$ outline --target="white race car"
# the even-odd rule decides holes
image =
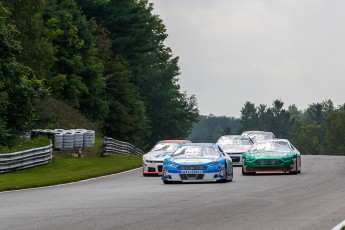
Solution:
[[[222,136],[218,139],[217,144],[222,148],[224,152],[228,154],[232,160],[234,166],[236,165],[241,167],[242,163],[242,155],[243,153],[248,151],[252,146],[253,145],[253,141],[248,137],[240,135],[224,135],[226,136]]]
[[[188,140],[162,140],[164,141],[159,141],[149,152],[143,155],[143,176],[154,175],[162,175],[162,167],[164,159],[170,157],[175,150],[185,143],[192,143]]]
[[[274,134],[272,132],[260,131],[244,131],[241,135],[249,137],[255,143],[259,141],[269,140],[274,139],[276,138]]]

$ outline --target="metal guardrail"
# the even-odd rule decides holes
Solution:
[[[145,154],[143,151],[130,144],[126,142],[119,141],[115,139],[107,137],[104,137],[104,139],[102,147],[101,157],[104,157],[109,154],[117,154],[136,155],[141,155]]]
[[[0,154],[0,173],[3,173],[16,171],[23,170],[29,168],[38,166],[48,164],[51,162],[53,156],[52,153],[53,151],[52,144],[48,146],[22,151],[11,153],[4,154]]]

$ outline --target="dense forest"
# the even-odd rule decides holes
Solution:
[[[187,136],[198,115],[196,98],[181,91],[178,81],[179,70],[178,57],[174,57],[170,48],[163,44],[167,36],[166,29],[160,18],[152,13],[153,5],[144,0],[85,0],[81,1],[71,0],[13,0],[9,1],[0,1],[0,146],[11,145],[22,132],[34,128],[64,128],[52,117],[41,118],[42,109],[55,108],[47,102],[62,102],[74,108],[99,125],[103,134],[121,140],[130,142],[144,150],[159,140],[169,138],[183,138]]]
[[[287,110],[283,108],[284,104],[282,100],[274,100],[271,107],[263,104],[257,106],[249,101],[245,103],[241,110],[241,118],[237,119],[232,117],[201,116],[199,118],[200,121],[194,125],[193,132],[188,137],[191,141],[202,142],[216,142],[220,136],[224,135],[239,134],[246,130],[255,130],[270,131],[274,133],[277,138],[287,138],[299,149],[302,154],[345,155],[345,105],[335,106],[331,100],[325,100],[320,103],[314,103],[310,105],[303,111],[298,109],[295,105],[290,105]]]
[[[178,57],[174,56],[171,49],[164,44],[167,35],[166,28],[161,19],[152,13],[154,5],[145,0],[15,0],[8,1],[0,0],[0,147],[13,145],[18,137],[25,131],[35,128],[68,128],[68,122],[62,123],[56,119],[56,114],[67,117],[71,108],[77,111],[97,125],[103,134],[120,140],[129,142],[144,150],[151,147],[158,141],[163,139],[188,138],[195,142],[215,142],[221,135],[238,134],[245,130],[259,130],[272,131],[278,137],[289,138],[303,154],[345,154],[345,105],[336,106],[329,100],[309,105],[306,110],[299,110],[294,104],[283,110],[283,101],[275,100],[271,107],[261,104],[259,106],[247,101],[241,109],[241,118],[208,116],[199,115],[196,98],[181,91],[178,78],[179,74]]]

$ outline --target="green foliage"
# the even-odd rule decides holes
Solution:
[[[270,131],[274,133],[278,137],[283,138],[287,138],[291,127],[290,121],[291,121],[289,112],[283,109],[284,102],[278,99],[272,102],[272,107],[268,108],[266,105],[260,104],[257,108],[254,103],[246,102],[241,111],[241,121],[240,132],[248,130],[255,130]]]
[[[261,105],[257,107],[252,103],[246,102],[241,111],[242,115],[241,120],[240,132],[247,130],[258,130],[271,131],[279,138],[289,138],[294,145],[299,149],[302,154],[314,154],[345,155],[345,149],[344,145],[345,141],[344,106],[340,106],[336,109],[331,100],[325,100],[321,103],[316,103],[312,104],[303,112],[301,111],[294,105],[289,106],[287,111],[283,109],[284,103],[280,100],[275,100],[270,109],[265,105]]]
[[[71,105],[79,109],[90,118],[98,120],[103,120],[109,112],[107,104],[105,100],[105,79],[103,76],[103,67],[96,60],[96,37],[95,35],[97,27],[94,21],[88,21],[82,13],[74,0],[64,0],[60,1],[52,0],[47,0],[46,8],[44,13],[45,25],[48,29],[51,42],[56,50],[54,67],[54,71],[47,81],[52,90],[53,94],[56,98],[65,100]]]
[[[196,99],[192,94],[189,98],[185,92],[180,92],[180,88],[177,77],[179,75],[178,58],[171,55],[171,49],[163,44],[167,36],[165,27],[160,18],[152,13],[153,5],[147,1],[141,1],[131,0],[127,1],[113,0],[108,1],[82,1],[79,3],[88,18],[94,18],[100,26],[99,29],[100,34],[98,42],[99,46],[98,58],[106,68],[105,72],[109,75],[113,75],[114,56],[118,56],[126,63],[126,67],[131,73],[126,80],[136,86],[144,104],[147,118],[149,121],[151,129],[151,137],[149,140],[149,147],[161,139],[184,138],[188,135],[194,121],[196,121],[198,114]],[[124,108],[129,106],[123,104]],[[121,128],[117,130],[121,133]],[[122,118],[116,118],[118,121]]]
[[[34,115],[31,101],[45,91],[42,85],[42,81],[38,81],[33,77],[28,78],[31,74],[31,70],[17,61],[17,57],[20,53],[21,49],[20,43],[16,40],[18,32],[15,26],[9,22],[9,12],[0,2],[0,108],[0,145],[5,146],[11,146],[19,135],[25,130],[31,127]]]
[[[13,0],[4,2],[11,12],[11,20],[14,24],[20,33],[17,34],[16,39],[20,42],[22,49],[21,53],[17,55],[17,60],[24,65],[30,67],[35,77],[39,79],[45,79],[50,73],[54,60],[54,54],[55,50],[49,40],[48,32],[44,26],[43,16],[43,12],[45,5],[45,0]]]
[[[326,118],[325,123],[325,139],[326,137],[325,144],[325,153],[337,155],[345,155],[345,110],[341,110],[331,114]]]
[[[290,139],[293,144],[299,149],[302,154],[313,155],[322,153],[321,152],[321,144],[322,136],[320,131],[322,127],[315,122],[310,124],[306,123],[303,121],[298,121],[294,126],[290,135]]]
[[[203,142],[214,143],[218,140],[220,136],[226,135],[237,134],[239,125],[240,124],[239,119],[226,117],[225,116],[217,117],[211,114],[212,115],[206,116],[200,115],[198,118],[199,122],[195,123],[191,133],[187,139],[193,142]]]
[[[116,173],[140,167],[141,166],[142,156],[138,155],[134,156],[120,155],[107,156],[107,158],[73,158],[70,154],[65,157],[63,153],[57,152],[54,155],[53,160],[51,164],[38,167],[19,172],[2,174],[0,178],[0,191],[12,190],[45,186],[72,182],[90,178],[102,176]]]
[[[93,122],[88,119],[78,110],[70,106],[62,101],[51,98],[41,98],[34,101],[34,106],[37,115],[35,120],[36,128],[47,129],[77,129],[81,128],[88,129],[96,131],[96,135],[100,134],[100,130],[101,128],[99,122]]]
[[[113,65],[112,74],[107,77],[107,87],[106,91],[108,98],[110,113],[105,120],[104,129],[105,134],[119,140],[129,142],[142,149],[146,148],[146,142],[150,135],[149,128],[149,122],[146,116],[144,104],[141,99],[137,88],[134,84],[130,82],[131,72],[122,64],[120,58],[115,58]]]
[[[26,150],[41,147],[50,145],[50,140],[48,137],[44,136],[39,136],[35,138],[27,140],[28,139],[22,139],[24,138],[17,139],[13,146],[14,147],[8,148],[10,147],[4,146],[0,147],[0,154],[3,153],[11,153]]]

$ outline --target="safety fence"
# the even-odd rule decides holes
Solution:
[[[12,153],[0,154],[0,173],[3,173],[16,171],[23,170],[29,168],[43,165],[48,164],[51,162],[53,156],[52,153],[53,151],[52,144],[48,145],[50,146],[41,147],[23,151],[16,152]]]
[[[141,155],[145,154],[143,151],[130,144],[126,142],[119,141],[115,139],[108,137],[104,137],[104,139],[102,147],[101,157],[104,157],[109,154],[117,154],[136,155]]]

